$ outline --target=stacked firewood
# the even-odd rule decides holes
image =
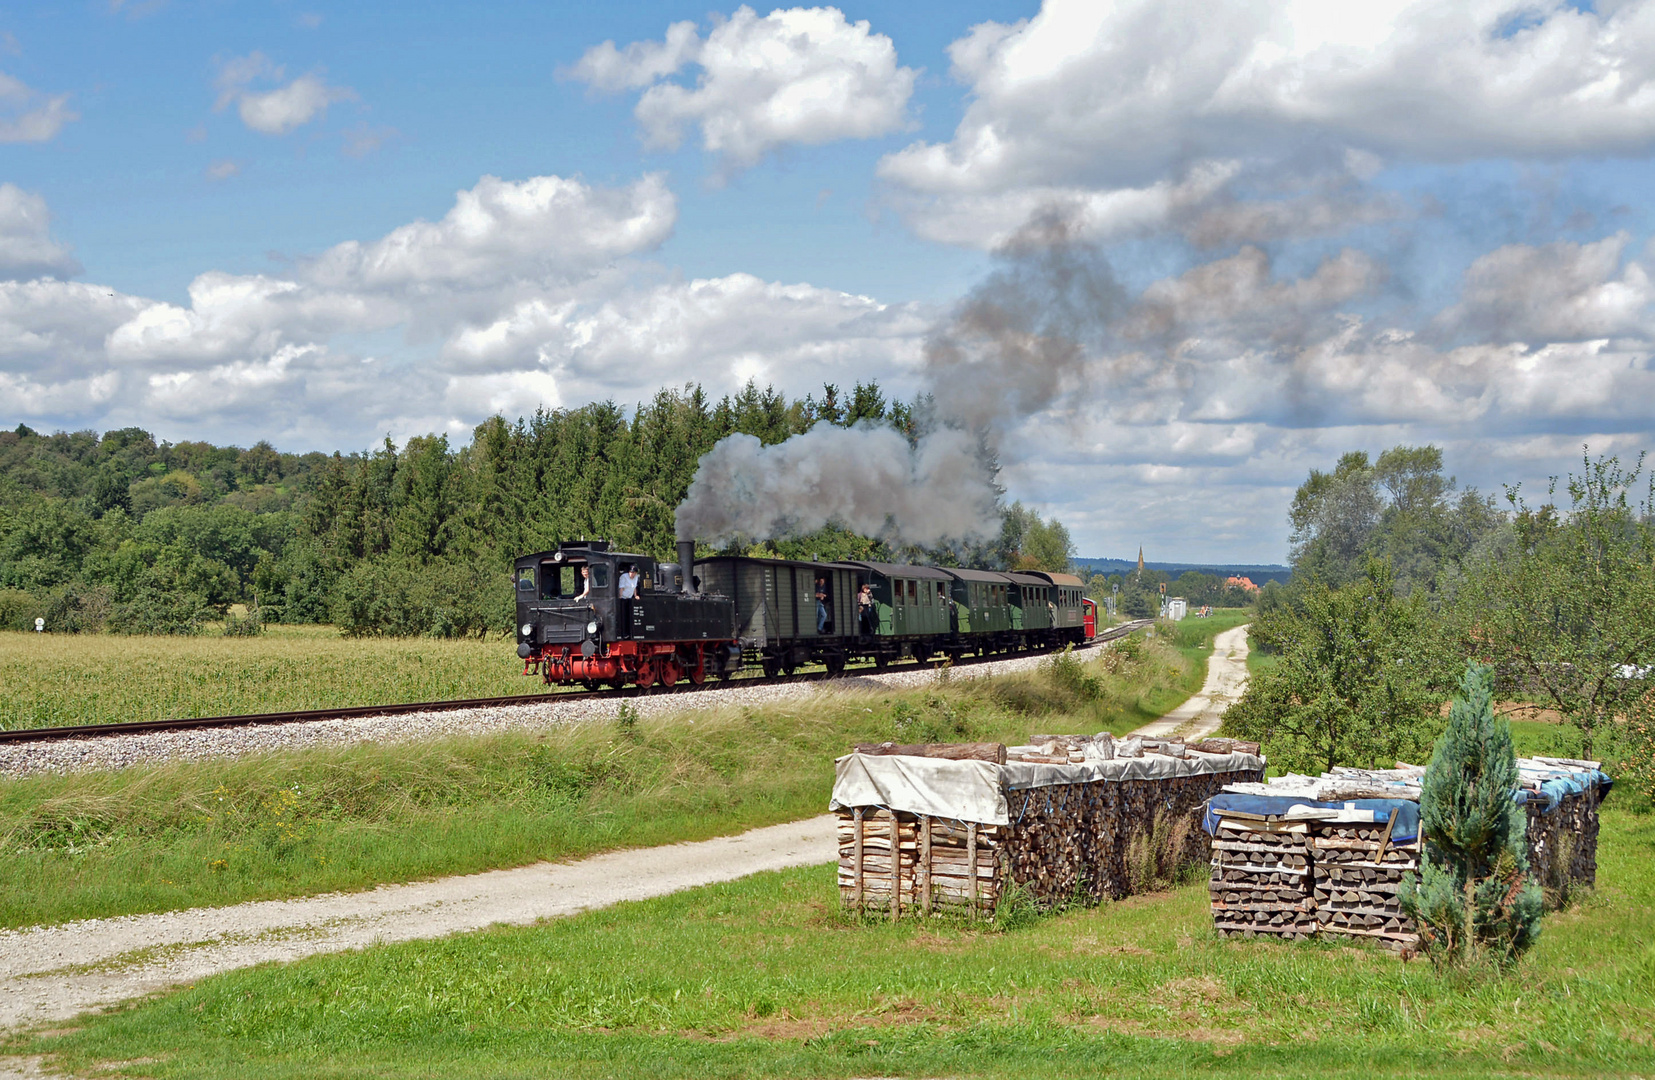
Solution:
[[[906,912],[930,913],[940,910],[962,911],[973,917],[993,914],[1004,881],[1002,853],[1007,830],[1004,826],[954,821],[931,816],[860,807],[838,811],[839,883],[842,901],[858,910],[885,912],[898,919]],[[893,881],[893,853],[897,872]]]
[[[1225,935],[1344,936],[1374,941],[1406,951],[1417,944],[1416,928],[1402,912],[1400,901],[1405,875],[1419,867],[1422,839],[1416,835],[1402,841],[1392,833],[1400,811],[1372,810],[1377,822],[1337,820],[1354,816],[1354,799],[1387,799],[1395,806],[1418,801],[1424,768],[1400,763],[1393,770],[1334,769],[1320,777],[1290,776],[1265,782],[1227,785],[1226,793],[1272,797],[1281,810],[1248,814],[1226,806],[1215,807],[1211,890],[1214,926]],[[1598,806],[1603,788],[1598,763],[1546,758],[1518,760],[1526,811],[1529,868],[1553,906],[1564,901],[1571,886],[1595,882]]]
[[[1201,772],[1150,779],[1061,782],[1075,774],[1053,769],[1052,782],[1005,791],[1009,824],[976,823],[874,807],[851,806],[837,810],[839,850],[838,881],[843,902],[854,909],[901,915],[951,909],[990,918],[1011,883],[1043,907],[1128,896],[1146,877],[1138,863],[1148,858],[1160,878],[1171,876],[1179,867],[1207,859],[1208,847],[1199,825],[1204,802],[1229,783],[1258,779],[1263,769],[1254,766],[1230,772]],[[878,755],[907,751],[909,756],[1068,765],[1112,760],[1123,745],[1104,736],[1035,736],[1029,745],[994,753],[991,743],[894,747],[888,744],[857,746],[857,752]],[[1131,757],[1143,756],[1145,745],[1127,746]],[[1233,753],[1236,747],[1214,748],[1206,753]]]
[[[1311,869],[1305,825],[1226,817],[1212,843],[1212,873],[1209,886],[1215,928],[1226,936],[1254,937],[1262,933],[1294,940],[1308,936],[1317,930],[1315,907],[1311,897]]]
[[[1390,842],[1391,824],[1350,824],[1315,822],[1310,826],[1315,914],[1323,933],[1373,939],[1393,948],[1409,948],[1417,942],[1414,924],[1402,913],[1398,896],[1405,873],[1417,869],[1419,850],[1417,838],[1406,845]]]

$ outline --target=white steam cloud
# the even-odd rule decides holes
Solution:
[[[999,529],[994,490],[973,436],[963,431],[940,428],[910,446],[906,437],[892,428],[863,423],[849,429],[823,424],[779,444],[766,446],[753,436],[738,433],[722,440],[703,457],[676,519],[677,536],[722,547],[740,538],[760,539],[805,534],[832,524],[863,534],[927,546],[991,534]]]

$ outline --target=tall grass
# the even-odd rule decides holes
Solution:
[[[841,915],[831,867],[769,874],[548,923],[347,953],[228,974],[135,1009],[89,1018],[79,1031],[18,1041],[11,1052],[55,1052],[57,1066],[92,1075],[106,1062],[142,1062],[143,1075],[252,1078],[305,1076],[578,1077],[1124,1076],[1305,1077],[1650,1075],[1655,1069],[1655,876],[1655,820],[1609,809],[1603,819],[1600,887],[1589,900],[1547,918],[1542,940],[1513,975],[1472,981],[1441,977],[1429,966],[1352,945],[1239,942],[1214,938],[1202,883],[989,932],[955,920],[862,921]]]

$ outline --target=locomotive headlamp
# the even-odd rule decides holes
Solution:
[[[525,623],[520,627],[520,632],[523,637],[527,637],[531,635],[533,631],[533,623]]]
[[[552,559],[555,562],[561,562],[564,558],[564,553],[560,551],[553,554]]]
[[[596,635],[599,630],[599,623],[595,620],[589,622],[586,627],[586,632],[590,635]]]

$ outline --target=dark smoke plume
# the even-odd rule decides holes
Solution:
[[[926,342],[925,373],[941,424],[912,445],[894,429],[864,423],[848,430],[824,424],[769,448],[749,435],[731,435],[704,455],[676,521],[678,537],[723,546],[739,538],[766,539],[809,533],[832,523],[861,534],[927,546],[994,536],[1000,528],[992,467],[980,450],[1019,422],[1052,406],[1081,383],[1089,349],[1127,306],[1126,296],[1097,248],[1073,242],[1073,229],[1061,214],[1040,215],[999,254],[1003,266],[975,288]]]
[[[728,436],[703,456],[684,503],[678,508],[676,526],[679,539],[696,539],[721,547],[739,538],[762,539],[805,534],[833,523],[860,534],[927,546],[991,533],[999,527],[991,478],[977,455],[975,441],[964,431],[942,429],[922,437],[913,448],[897,430],[865,423],[849,429],[823,424],[779,444],[764,447],[757,438],[742,434]]]

